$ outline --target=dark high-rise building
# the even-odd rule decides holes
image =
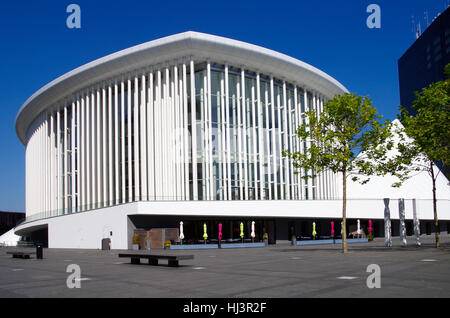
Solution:
[[[398,61],[400,92],[400,102],[410,113],[414,114],[416,112],[412,108],[412,104],[416,97],[414,92],[419,92],[424,88],[435,82],[440,81],[445,79],[444,67],[450,62],[450,7],[446,7],[448,8],[433,21],[409,48]],[[436,162],[437,165],[449,179],[450,174],[450,167],[443,166],[441,162]]]
[[[25,217],[25,213],[19,212],[14,212],[0,211],[0,235],[1,235],[13,228],[21,221],[26,218]]]
[[[398,61],[399,78],[400,86],[400,99],[401,105],[411,111],[412,103],[415,98],[414,92],[426,87],[432,83],[445,79],[444,68],[450,61],[450,8],[448,8],[435,19],[409,48]]]

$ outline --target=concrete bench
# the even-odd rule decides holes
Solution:
[[[168,261],[168,266],[173,267],[178,267],[179,265],[179,261],[182,260],[194,259],[194,255],[159,255],[151,254],[153,255],[147,254],[136,254],[126,253],[124,254],[119,254],[118,256],[120,257],[131,258],[131,263],[134,264],[140,264],[140,260],[141,258],[148,259],[149,266],[150,265],[158,265],[158,260],[161,259],[167,259]]]
[[[13,258],[18,258],[29,259],[31,254],[36,254],[35,252],[29,251],[9,251],[6,253],[12,255]]]

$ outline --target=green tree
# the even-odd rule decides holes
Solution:
[[[313,178],[322,172],[328,170],[342,175],[343,202],[342,207],[342,231],[343,253],[347,252],[346,210],[347,186],[347,179],[350,178],[354,181],[364,184],[370,180],[370,176],[387,174],[380,162],[386,162],[386,152],[392,147],[390,128],[390,122],[386,120],[384,124],[380,122],[381,116],[377,112],[370,99],[352,94],[338,95],[325,103],[323,112],[319,113],[313,110],[305,111],[303,124],[296,130],[297,137],[306,142],[307,146],[303,153],[283,151],[283,155],[292,158],[294,166],[297,170],[296,174],[304,170],[303,179]]]
[[[399,141],[397,146],[398,154],[389,164],[389,170],[400,172],[399,181],[392,186],[398,187],[415,173],[425,171],[430,175],[432,182],[433,205],[435,232],[435,246],[439,248],[439,225],[437,212],[436,195],[436,180],[440,172],[435,173],[435,168],[436,163],[440,163],[444,166],[448,166],[450,162],[450,110],[449,106],[450,98],[450,79],[434,83],[418,92],[415,92],[416,98],[413,102],[412,107],[416,115],[411,115],[404,107],[400,106],[400,113],[398,117],[404,127],[398,130]],[[450,76],[450,63],[446,68],[446,73]]]

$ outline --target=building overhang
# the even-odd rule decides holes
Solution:
[[[159,39],[135,46],[109,55],[79,67],[63,75],[44,86],[31,96],[22,106],[17,114],[15,125],[17,136],[25,146],[28,128],[36,117],[47,108],[85,87],[127,72],[140,70],[151,65],[156,65],[160,64],[164,67],[167,62],[171,63],[174,59],[193,56],[195,61],[199,61],[210,58],[213,62],[228,64],[268,75],[272,74],[276,77],[319,92],[329,98],[349,92],[342,84],[324,72],[306,63],[278,52],[255,45],[214,35],[189,31]]]

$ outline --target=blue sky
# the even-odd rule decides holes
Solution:
[[[233,0],[221,1],[142,1],[134,0],[120,1],[92,0],[52,1],[48,0],[30,1],[3,1],[0,13],[0,38],[2,43],[0,51],[0,138],[0,210],[25,211],[25,149],[15,134],[15,117],[22,104],[37,90],[59,76],[77,67],[96,59],[125,48],[172,34],[190,30],[228,37],[258,45],[284,53],[317,67],[337,79],[352,92],[370,97],[381,114],[391,120],[395,118],[399,103],[397,60],[414,41],[411,17],[425,27],[424,10],[428,11],[430,20],[443,10],[447,0],[380,0],[264,1]],[[76,2],[81,8],[81,29],[68,29],[66,25],[66,6]],[[366,7],[373,2],[381,7],[381,29],[369,29],[366,25]]]

